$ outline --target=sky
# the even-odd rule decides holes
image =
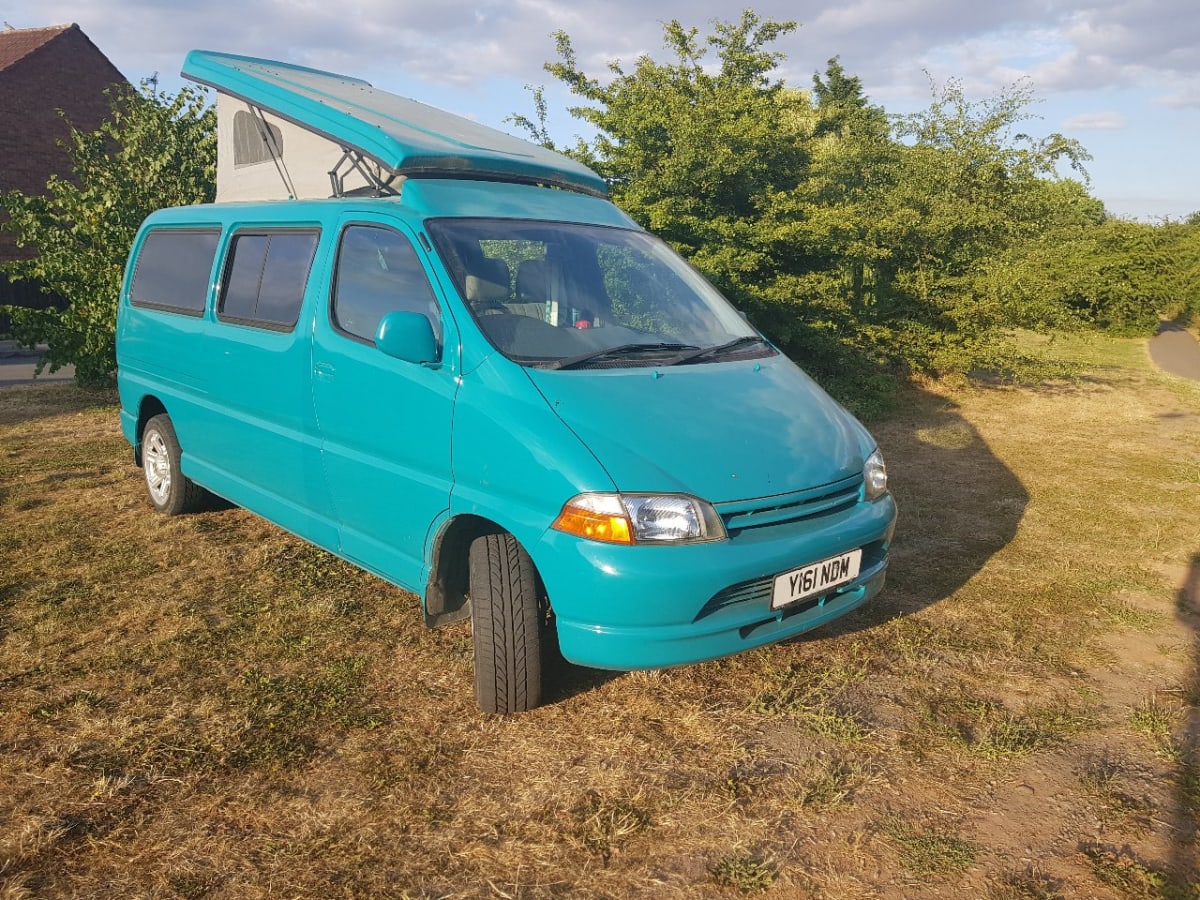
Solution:
[[[892,113],[912,113],[929,105],[932,84],[960,79],[969,98],[983,100],[1024,78],[1038,100],[1022,130],[1040,137],[1057,131],[1079,141],[1090,153],[1090,190],[1115,215],[1153,221],[1184,218],[1200,207],[1200,1],[1193,0],[997,0],[967,3],[961,0],[759,0],[752,6],[762,17],[801,24],[773,46],[787,56],[778,74],[793,86],[807,88],[830,57],[838,56],[845,71],[860,78],[871,101]],[[555,55],[553,32],[563,30],[571,37],[581,68],[603,78],[614,59],[630,68],[643,53],[665,60],[661,25],[673,18],[708,35],[714,20],[739,20],[744,5],[714,0],[604,0],[469,0],[212,0],[189,4],[143,0],[3,0],[0,21],[21,28],[76,22],[126,77],[135,82],[157,74],[161,88],[174,91],[183,85],[178,73],[187,50],[200,48],[282,60],[364,78],[376,86],[511,131],[505,117],[533,111],[526,85],[546,85],[551,135],[565,144],[586,130],[565,111],[574,99],[542,69]]]

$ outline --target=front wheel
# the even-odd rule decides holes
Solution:
[[[486,712],[502,714],[525,711],[536,707],[541,703],[543,642],[545,615],[538,578],[531,559],[510,534],[486,534],[474,540],[469,553],[471,611],[473,634],[475,691],[478,704]]]
[[[181,448],[170,417],[163,413],[149,418],[142,432],[141,449],[142,466],[148,495],[151,503],[156,510],[167,515],[177,515],[199,510],[205,492],[182,473],[180,464]]]

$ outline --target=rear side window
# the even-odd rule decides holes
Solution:
[[[220,233],[217,229],[186,230],[178,229],[158,229],[148,232],[141,246],[130,289],[130,300],[134,305],[166,310],[197,316],[203,314],[210,284],[213,264]]]
[[[230,246],[218,311],[219,319],[289,331],[297,320],[319,235],[316,231],[288,231],[284,232],[242,233],[235,234]]]
[[[406,237],[390,229],[363,225],[351,225],[343,231],[334,283],[331,314],[335,328],[353,337],[373,343],[379,320],[389,311],[418,311],[429,319],[436,337],[441,340],[440,312],[430,285],[414,249]]]

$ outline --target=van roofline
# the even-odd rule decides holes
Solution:
[[[640,225],[606,199],[542,186],[509,182],[500,183],[458,178],[408,178],[400,195],[320,198],[234,200],[167,208],[152,213],[150,220],[162,224],[181,224],[202,220],[228,222],[256,218],[284,221],[306,218],[329,222],[332,216],[349,211],[367,214],[388,211],[414,224],[430,218],[482,218],[532,220],[596,225],[642,230]]]

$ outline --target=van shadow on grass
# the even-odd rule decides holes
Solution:
[[[1017,476],[996,456],[974,426],[959,415],[958,408],[950,399],[915,390],[900,413],[871,427],[888,464],[890,485],[899,513],[885,590],[869,607],[800,638],[817,639],[869,628],[898,614],[911,614],[952,596],[1015,537],[1030,496]]]
[[[900,511],[884,593],[861,610],[792,639],[796,641],[817,641],[869,628],[898,615],[912,614],[952,595],[984,567],[990,558],[1013,540],[1030,497],[1020,480],[992,451],[976,429],[959,414],[955,403],[943,397],[915,390],[904,398],[902,411],[870,427],[888,463],[890,486]],[[561,701],[596,688],[623,675],[562,664],[551,675],[549,702]]]

